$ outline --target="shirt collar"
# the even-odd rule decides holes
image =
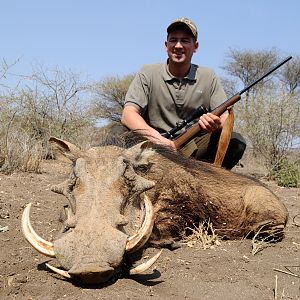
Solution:
[[[163,64],[163,77],[165,81],[170,81],[174,79],[176,79],[176,77],[171,74],[168,69],[168,62],[167,62]],[[197,65],[193,64],[192,63],[189,72],[184,78],[190,81],[196,81],[196,75]]]

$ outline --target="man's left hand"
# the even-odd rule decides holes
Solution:
[[[201,116],[198,122],[199,126],[201,127],[203,131],[210,133],[212,133],[220,129],[221,127],[222,121],[221,123],[221,118],[211,113],[208,113]]]

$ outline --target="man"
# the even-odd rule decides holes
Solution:
[[[227,98],[219,80],[212,70],[192,64],[192,57],[199,47],[197,29],[195,24],[187,18],[180,18],[171,23],[167,29],[167,39],[164,44],[168,55],[167,63],[163,64],[145,65],[136,75],[127,92],[121,123],[131,130],[137,131],[153,142],[175,149],[174,142],[162,136],[161,133],[168,131],[175,126],[178,121],[188,118],[196,108],[202,105],[211,110],[224,102]],[[198,123],[205,135],[199,135],[181,150],[184,154],[193,156],[202,160],[213,161],[221,129],[228,115],[227,111],[219,117],[209,113],[202,115],[198,121]],[[240,160],[247,144],[239,134],[237,139],[233,136],[224,160],[223,166],[230,169]]]

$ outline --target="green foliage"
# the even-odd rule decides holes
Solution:
[[[300,184],[300,160],[295,161],[291,161],[287,159],[282,159],[284,160],[281,160],[277,167],[273,172],[272,176],[273,178],[279,186],[288,187],[298,187]]]

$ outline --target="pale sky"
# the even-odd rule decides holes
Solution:
[[[193,0],[186,1],[172,0],[112,0],[108,1],[84,0],[53,0],[49,1],[33,0],[1,0],[0,35],[1,42],[0,57],[10,63],[20,58],[19,62],[12,71],[19,74],[30,74],[32,65],[38,63],[50,68],[58,67],[87,75],[93,80],[99,80],[105,77],[115,75],[122,76],[136,71],[145,64],[161,62],[166,61],[166,53],[164,49],[164,43],[166,36],[166,29],[170,22],[179,17],[187,17],[193,20],[198,26],[200,47],[193,60],[194,63],[213,68],[217,74],[221,73],[220,66],[224,63],[225,55],[229,47],[250,50],[269,50],[274,47],[281,51],[283,57],[300,54],[300,16],[300,0],[217,0],[213,1]]]

